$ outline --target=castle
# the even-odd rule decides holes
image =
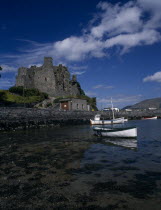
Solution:
[[[16,78],[16,86],[22,86],[25,88],[35,88],[42,92],[44,92],[53,97],[62,96],[60,97],[67,96],[73,96],[82,95],[84,92],[81,88],[78,82],[77,83],[76,75],[72,75],[72,79],[70,78],[70,74],[67,68],[67,67],[64,66],[60,64],[59,66],[53,66],[52,58],[50,57],[44,57],[44,63],[43,65],[39,67],[35,66],[32,66],[29,68],[22,67],[18,69],[18,74]]]

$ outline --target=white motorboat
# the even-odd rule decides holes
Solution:
[[[123,123],[128,120],[123,119],[125,118],[123,117],[119,118],[115,118],[114,114],[114,110],[112,101],[112,97],[111,99],[112,111],[113,118],[109,120],[101,120],[101,115],[99,114],[95,115],[94,120],[91,120],[90,118],[90,124],[93,125],[105,125],[116,124]]]
[[[110,137],[117,138],[115,137],[122,138],[136,138],[137,136],[137,128],[135,127],[118,128],[110,128],[100,127],[96,127],[92,130],[94,130],[94,134],[98,136],[109,137]]]
[[[106,125],[115,124],[124,123],[124,117],[120,118],[117,118],[109,120],[101,120],[101,115],[95,115],[94,120],[91,120],[90,118],[90,124],[93,125]]]
[[[146,120],[152,120],[150,119],[154,120],[152,119],[157,119],[157,116],[153,116],[155,117],[144,117],[141,119]]]

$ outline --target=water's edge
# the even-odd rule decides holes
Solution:
[[[0,130],[7,130],[22,129],[44,127],[52,126],[73,125],[89,124],[90,119],[93,119],[96,114],[101,114],[102,118],[105,119],[110,119],[111,117],[109,112],[105,112],[97,111],[99,112],[87,111],[58,111],[50,108],[48,109],[26,108],[13,108],[1,107],[0,110]],[[161,117],[161,110],[156,110],[158,111],[143,111],[139,112],[134,111],[130,113],[123,111],[120,112],[115,114],[116,117],[125,117],[129,119],[139,119],[144,116],[153,116],[158,115],[156,116]]]

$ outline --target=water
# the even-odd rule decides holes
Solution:
[[[124,126],[137,126],[138,130],[138,139],[115,139],[115,140],[93,136],[93,132],[91,127],[87,125],[75,126],[59,128],[44,128],[32,130],[0,133],[0,209],[36,209],[106,209],[156,209],[160,210],[161,202],[161,120],[146,120],[142,121],[130,121]]]

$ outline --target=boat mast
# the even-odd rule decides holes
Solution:
[[[114,114],[113,104],[112,101],[112,96],[111,99],[112,111],[113,119],[115,119]]]

